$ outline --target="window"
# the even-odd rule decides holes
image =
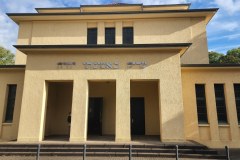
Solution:
[[[105,28],[105,44],[115,44],[115,28]]]
[[[226,107],[225,100],[224,89],[224,85],[222,84],[214,84],[215,93],[216,103],[217,110],[218,122],[224,124],[228,123],[227,118]]]
[[[87,44],[97,44],[97,28],[88,28],[87,33]]]
[[[208,122],[207,113],[206,102],[205,89],[205,85],[203,84],[197,84],[195,85],[196,99],[197,107],[198,119],[198,123],[203,124],[209,123]]]
[[[5,121],[3,122],[11,123],[13,119],[14,108],[15,104],[16,91],[17,85],[8,85],[8,91],[7,104],[5,117]]]
[[[124,27],[123,30],[123,44],[133,44],[133,27]]]
[[[240,84],[234,84],[234,88],[235,96],[236,105],[238,120],[238,124],[240,124]]]

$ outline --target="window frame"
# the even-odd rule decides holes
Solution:
[[[14,116],[14,112],[16,103],[17,89],[17,84],[7,84],[6,94],[5,103],[5,109],[3,123],[13,123]],[[11,94],[11,88],[9,87],[15,87],[13,91],[14,91],[13,95],[9,95]],[[8,106],[10,105],[11,107]]]
[[[116,43],[116,28],[114,27],[106,27],[105,30],[105,45],[115,45]],[[108,31],[106,30],[111,30],[114,32],[110,33],[111,32],[107,33]]]
[[[98,36],[98,30],[95,26],[94,28],[87,28],[87,45],[95,45],[99,42],[97,42]],[[90,32],[88,32],[92,30],[93,32],[93,29],[96,33],[96,35],[93,35],[97,37],[94,37],[94,40],[91,39]],[[94,43],[91,42],[95,41],[94,42]]]
[[[234,83],[233,86],[234,92],[235,102],[237,115],[238,125],[240,125],[240,83]],[[237,94],[236,89],[237,91],[236,87],[238,84],[239,88],[239,92],[238,90],[239,94],[238,92],[239,96],[237,96]]]
[[[216,108],[217,116],[218,124],[223,125],[228,125],[229,123],[227,111],[226,98],[226,93],[225,95],[226,90],[225,88],[225,84],[221,83],[215,83],[214,86],[215,100],[216,104]],[[217,85],[221,85],[222,87],[222,93],[217,93],[216,87]],[[217,94],[222,94],[222,97],[217,96]],[[220,116],[224,116],[224,119],[220,119]],[[225,110],[224,111],[224,112],[221,111]],[[222,105],[219,105],[220,104]]]
[[[206,85],[204,84],[195,84],[195,94],[196,102],[197,112],[198,124],[209,124],[208,114],[207,105],[206,90]],[[203,86],[203,92],[204,92],[202,96],[199,96],[198,93],[199,93],[198,91],[200,90],[197,90],[197,86]],[[204,101],[202,102],[206,105],[204,106],[205,105],[199,106],[198,103],[199,105],[199,100],[202,101]],[[202,114],[202,115],[204,114],[204,118],[201,120],[200,121],[200,116],[198,116]],[[199,110],[202,109],[202,111],[200,114]],[[206,112],[204,113],[202,112]]]
[[[123,27],[122,30],[122,44],[134,44],[134,28],[132,27]],[[126,30],[130,30],[129,29],[131,30],[131,35],[129,35],[129,31]],[[129,40],[130,39],[132,40]]]

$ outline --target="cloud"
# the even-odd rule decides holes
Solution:
[[[221,36],[214,37],[207,39],[210,41],[214,41],[224,39],[232,40],[240,38],[240,33],[236,33],[238,34],[233,34]]]
[[[231,14],[231,15],[235,13],[240,11],[240,0],[214,0],[215,4],[218,5],[218,6],[226,11],[227,11],[227,13]]]
[[[229,45],[222,46],[220,47],[211,48],[208,50],[212,51],[225,52],[228,50],[235,48],[236,48],[240,47],[240,42],[239,44]]]
[[[127,0],[123,0],[123,2],[128,3],[138,3],[136,4],[143,3],[145,5],[151,5],[166,4],[176,4],[183,3],[187,3],[187,0],[129,0],[131,1]]]

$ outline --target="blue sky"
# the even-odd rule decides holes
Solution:
[[[5,13],[15,13],[36,12],[34,8],[49,7],[78,7],[82,4],[106,4],[115,2],[128,3],[142,3],[146,5],[167,4],[192,3],[191,8],[219,8],[219,10],[207,27],[208,45],[210,51],[215,51],[223,53],[226,53],[226,51],[233,48],[240,47],[240,0],[91,0],[93,1],[87,0],[0,0],[0,46],[3,46],[15,52],[15,49],[11,46],[17,43],[18,27],[14,22],[5,15]]]

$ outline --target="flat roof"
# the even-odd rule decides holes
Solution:
[[[26,65],[0,65],[0,69],[25,69]]]
[[[96,50],[98,51],[107,50],[111,50],[115,49],[122,50],[173,50],[177,51],[181,54],[179,55],[183,55],[186,51],[191,45],[191,43],[163,43],[161,44],[124,44],[104,45],[14,45],[15,48],[26,54],[32,53],[35,51],[46,51],[51,50],[59,51],[66,50],[85,51],[92,51],[96,52]]]
[[[54,15],[54,16],[71,15],[100,15],[117,14],[143,14],[160,13],[186,13],[203,12],[214,12],[218,11],[219,8],[210,8],[206,9],[197,9],[179,10],[167,10],[149,11],[134,11],[116,12],[88,12],[70,13],[5,13],[9,16],[49,16]]]
[[[142,3],[136,4],[118,3],[120,4],[112,4],[96,5],[80,5],[80,7],[61,7],[45,8],[34,8],[38,11],[39,10],[57,10],[61,9],[61,10],[65,9],[63,10],[67,9],[65,10],[72,9],[80,9],[82,7],[111,7],[115,6],[119,7],[123,6],[121,7],[130,6],[136,6],[151,7],[163,7],[167,6],[165,7],[172,6],[190,6],[191,4],[192,3],[176,4],[170,4],[154,5],[143,5]]]
[[[181,65],[182,69],[191,69],[195,70],[202,69],[206,70],[207,69],[240,69],[240,64],[183,64]]]

